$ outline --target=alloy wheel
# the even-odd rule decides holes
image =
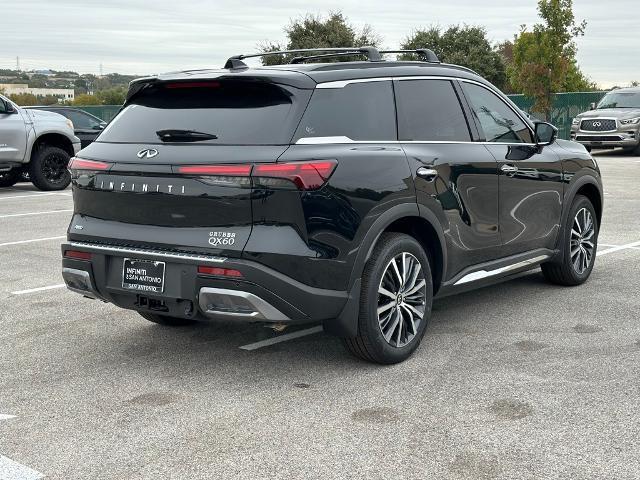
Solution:
[[[416,335],[425,314],[426,296],[426,282],[420,262],[415,256],[408,252],[402,252],[394,257],[388,264],[381,279],[378,290],[378,297],[377,316],[380,329],[386,341],[391,345],[398,348],[404,347],[411,342]]]
[[[577,213],[574,219],[571,232],[570,243],[570,251],[571,261],[574,269],[577,274],[582,275],[590,266],[594,257],[595,249],[594,237],[595,235],[595,226],[591,212],[585,208],[581,208]]]

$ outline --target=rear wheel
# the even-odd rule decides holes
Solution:
[[[56,190],[64,190],[69,184],[71,179],[70,173],[67,169],[70,157],[68,153],[60,148],[46,145],[37,150],[30,163],[29,172],[29,176],[32,182],[38,189],[47,191]]]
[[[191,325],[195,323],[195,320],[190,319],[186,319],[178,317],[156,314],[148,312],[138,312],[142,317],[151,322],[162,325],[175,327]]]
[[[10,170],[5,172],[0,172],[0,187],[10,187],[16,184],[21,178],[21,168],[14,168]]]
[[[363,273],[357,336],[343,340],[347,349],[356,356],[368,361],[383,364],[393,364],[406,360],[419,345],[424,334],[430,317],[433,293],[432,278],[428,257],[422,247],[413,237],[398,233],[386,233],[381,236]]]
[[[562,256],[559,260],[541,265],[541,269],[546,279],[552,283],[569,286],[579,285],[585,282],[590,275],[593,268],[596,256],[598,232],[597,216],[594,208],[589,199],[581,195],[577,195],[572,204],[564,230],[563,242],[565,242]]]

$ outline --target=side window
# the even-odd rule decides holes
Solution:
[[[316,88],[294,136],[294,142],[301,138],[320,137],[336,137],[345,136],[352,140],[371,141],[397,140],[395,116],[395,108],[391,81],[375,81],[349,84],[342,88]]]
[[[465,93],[470,103],[476,118],[481,126],[487,142],[510,143],[533,143],[532,133],[527,126],[513,111],[508,105],[492,92],[481,86],[465,82],[462,82]]]
[[[396,93],[398,112],[398,121],[399,139],[409,141],[470,141],[471,137],[465,117],[457,95],[450,81],[444,80],[399,80],[396,86]]]
[[[88,115],[74,110],[66,110],[64,113],[65,116],[70,119],[73,123],[75,128],[80,129],[92,129],[96,125],[98,125],[98,122]]]

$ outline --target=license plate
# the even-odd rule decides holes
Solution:
[[[165,262],[125,258],[123,263],[122,286],[124,288],[143,292],[162,293],[164,289]]]

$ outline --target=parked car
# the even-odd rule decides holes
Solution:
[[[576,286],[588,279],[594,264],[603,200],[599,167],[581,145],[557,138],[557,129],[545,122],[530,123],[500,90],[467,68],[442,64],[430,49],[411,51],[423,61],[385,61],[377,48],[367,47],[284,52],[299,55],[288,65],[248,68],[239,56],[230,58],[223,69],[167,74],[132,81],[124,107],[100,137],[71,162],[75,209],[62,250],[63,277],[70,290],[135,311],[149,321],[166,325],[186,325],[195,320],[215,319],[282,324],[322,322],[326,331],[342,337],[347,348],[360,358],[383,364],[403,361],[418,347],[430,319],[433,298],[487,285],[538,266],[551,283]],[[358,54],[367,60],[316,64],[307,62]]]
[[[30,179],[36,187],[42,190],[58,190],[66,188],[70,182],[70,174],[67,168],[70,157],[80,150],[80,141],[74,134],[72,122],[59,114],[45,111],[29,110],[21,108],[0,94],[0,187],[9,187],[21,180],[23,172],[27,170]]]
[[[41,106],[25,107],[29,109],[50,111],[64,116],[73,122],[75,135],[81,140],[81,147],[84,148],[96,139],[96,138],[105,127],[107,122],[79,108],[51,105],[53,106]]]
[[[588,150],[595,149],[622,147],[624,151],[631,154],[640,155],[640,87],[615,89],[605,95],[599,103],[591,105],[591,110],[580,114],[572,120],[571,139],[583,144]]]

